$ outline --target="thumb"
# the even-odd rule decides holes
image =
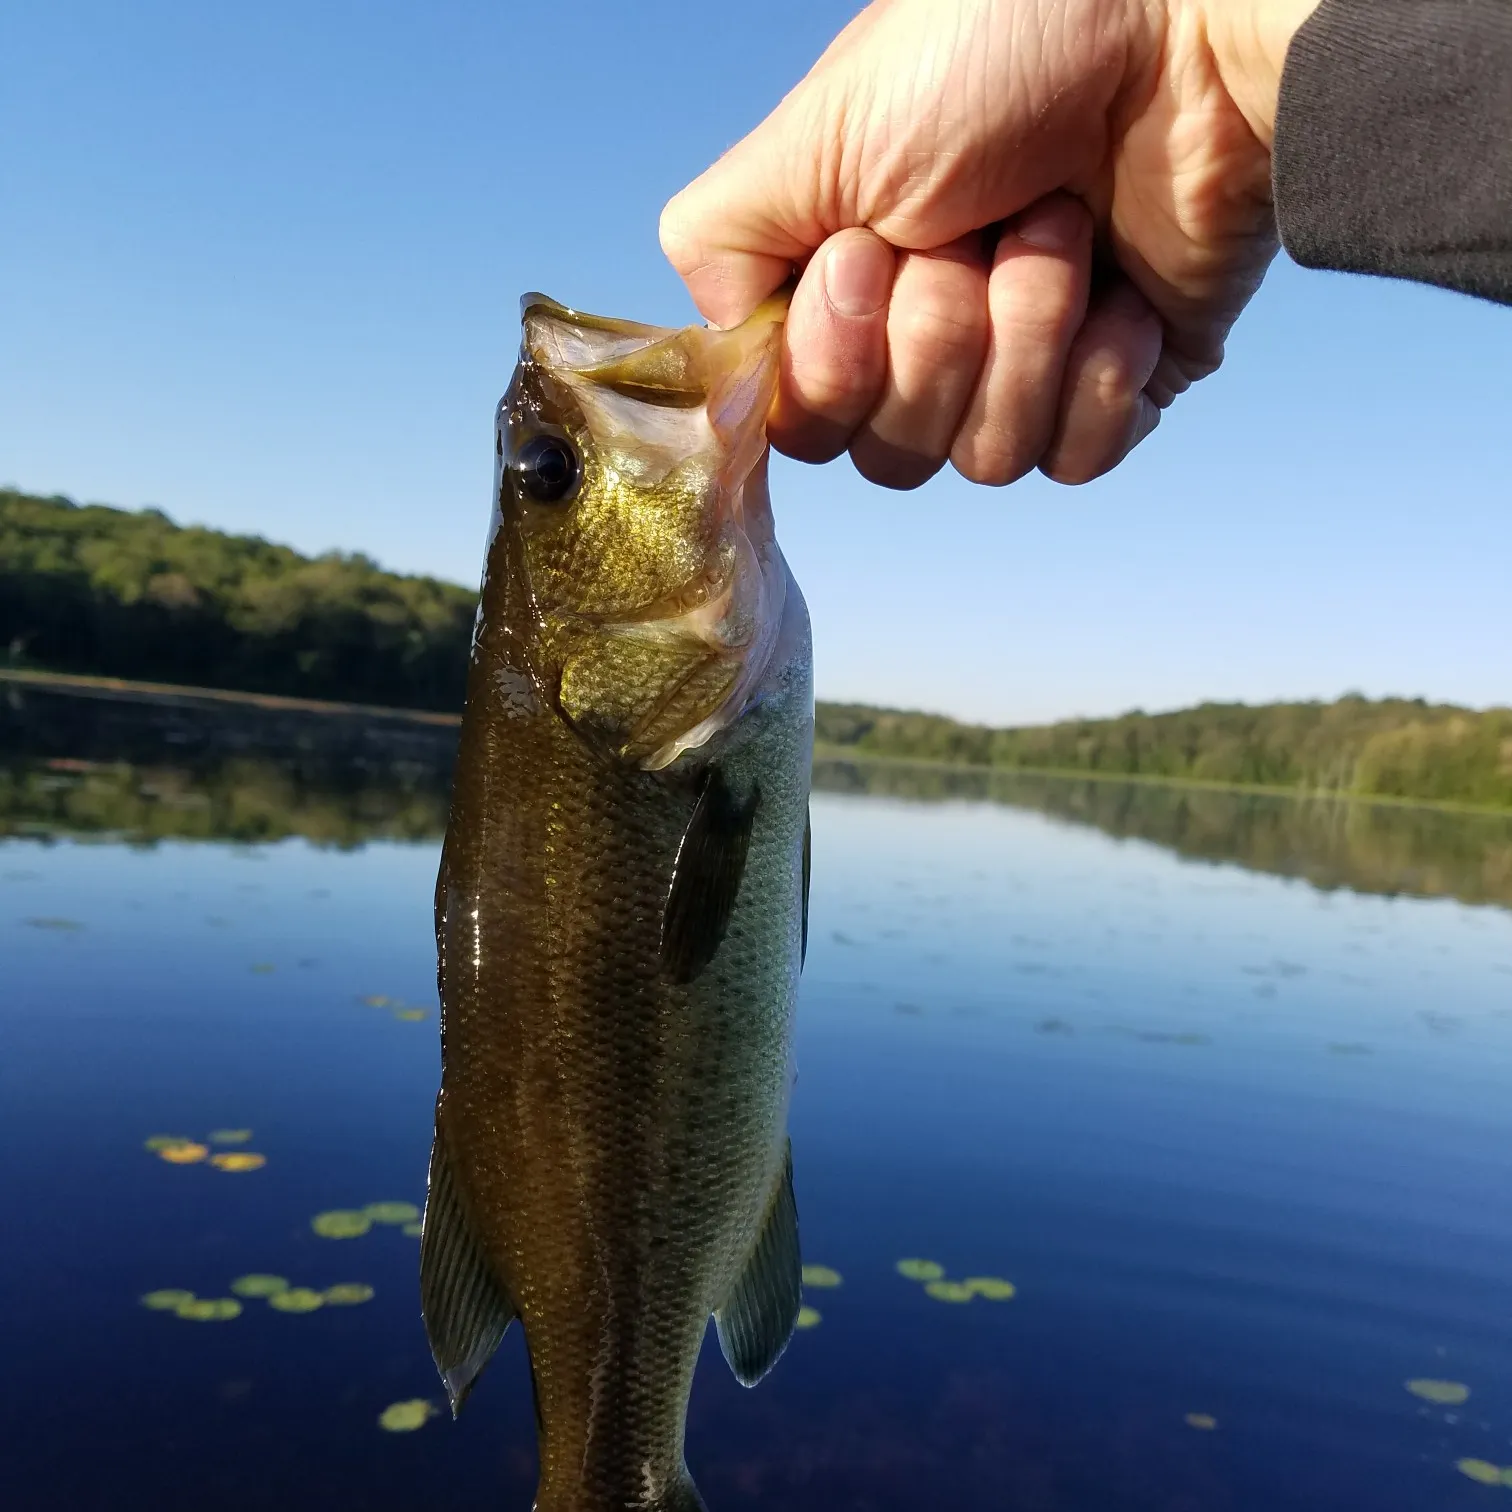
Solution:
[[[795,186],[814,154],[813,140],[789,133],[784,118],[788,113],[781,109],[665,205],[658,231],[663,251],[685,283],[698,309],[713,325],[726,327],[739,323],[808,259],[829,234]]]

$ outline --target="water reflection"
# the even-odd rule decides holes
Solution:
[[[172,839],[255,841],[294,837],[343,847],[377,839],[434,839],[444,830],[456,729],[444,724],[182,702],[151,702],[9,688],[0,697],[0,835],[121,837],[137,844]],[[1186,858],[1303,879],[1319,888],[1512,906],[1512,817],[1376,804],[891,763],[820,759],[814,769],[815,790],[929,802],[990,801],[1167,848]],[[66,920],[38,919],[37,927],[65,928]]]

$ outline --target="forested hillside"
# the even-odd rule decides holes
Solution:
[[[157,511],[130,512],[0,490],[0,661],[65,671],[434,709],[457,709],[461,703],[476,594],[436,579],[390,575],[362,556],[333,553],[312,559],[262,539],[178,526]]]
[[[261,539],[177,526],[155,510],[135,513],[0,490],[0,665],[424,709],[460,710],[476,595],[436,579],[389,574],[361,555],[331,554],[313,559]],[[1266,705],[1210,704],[1172,713],[1008,729],[965,724],[940,716],[841,704],[818,704],[816,738],[820,751],[1008,770],[1058,771],[1512,807],[1512,708],[1478,712],[1416,700],[1346,697],[1335,702]]]

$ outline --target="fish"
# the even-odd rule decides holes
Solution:
[[[787,1119],[794,1081],[793,1018],[807,938],[813,714],[811,630],[805,602],[774,536],[765,423],[777,383],[785,299],[777,296],[732,330],[657,327],[585,314],[533,293],[522,300],[520,360],[496,414],[494,507],[435,904],[442,1066],[421,1242],[421,1305],[433,1354],[455,1414],[515,1318],[523,1331],[534,1391],[540,1464],[535,1512],[695,1512],[705,1506],[685,1464],[686,1405],[710,1317],[735,1378],[754,1386],[784,1353],[800,1309],[801,1263]]]

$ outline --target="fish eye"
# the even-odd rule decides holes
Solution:
[[[569,441],[557,435],[537,435],[525,441],[511,459],[510,469],[522,493],[535,502],[550,504],[566,502],[575,494],[580,480],[581,468],[577,453]]]

